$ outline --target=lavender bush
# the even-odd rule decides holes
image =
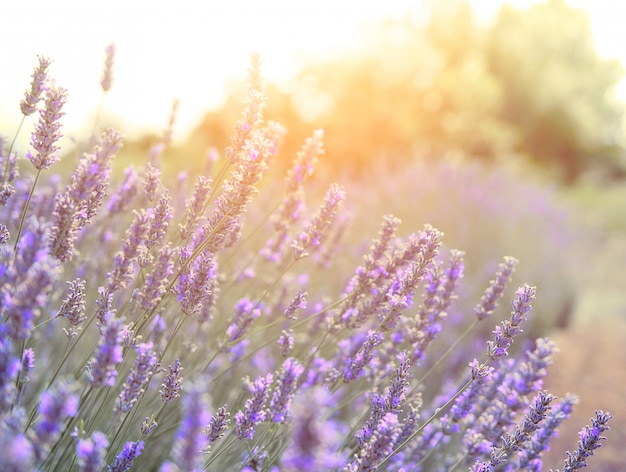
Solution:
[[[387,215],[358,266],[350,272],[334,269],[344,250],[343,187],[332,183],[317,210],[307,210],[305,192],[318,158],[323,154],[323,131],[314,131],[301,148],[284,180],[263,185],[269,195],[254,207],[255,195],[279,148],[285,128],[264,118],[265,95],[258,56],[252,56],[245,105],[221,164],[193,181],[168,181],[159,160],[170,141],[173,118],[142,170],[128,169],[120,182],[111,181],[111,164],[124,138],[111,128],[86,141],[92,143],[70,175],[48,175],[59,156],[64,105],[72,95],[49,79],[49,59],[41,58],[21,107],[24,117],[39,112],[25,163],[5,138],[0,146],[2,175],[1,266],[0,395],[0,469],[9,471],[242,470],[442,471],[542,470],[542,454],[575,404],[575,397],[556,398],[541,387],[556,346],[547,338],[534,339],[526,350],[510,350],[532,314],[536,288],[526,284],[517,288],[509,318],[496,325],[490,339],[462,342],[480,335],[475,326],[489,324],[518,261],[505,256],[476,305],[453,308],[466,314],[469,329],[455,340],[446,317],[464,283],[464,252],[443,247],[443,233],[427,224],[408,237],[397,236],[400,219]],[[611,414],[597,411],[591,427],[583,429],[577,451],[566,455],[563,471],[578,470],[601,444]],[[115,47],[106,49],[103,95],[111,89]],[[450,350],[431,359],[429,347],[435,340],[446,340]],[[462,359],[463,369],[450,368]]]

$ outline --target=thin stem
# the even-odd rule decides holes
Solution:
[[[41,169],[38,169],[36,174],[35,179],[29,193],[27,200],[23,209],[19,225],[17,235],[16,233],[16,238],[13,249],[14,255],[17,251],[18,244],[23,228],[25,220],[34,191],[40,177]]]

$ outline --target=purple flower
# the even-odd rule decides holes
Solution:
[[[144,436],[148,436],[158,425],[154,420],[149,417],[145,417],[142,423],[140,430],[142,435]]]
[[[213,444],[214,442],[223,437],[225,431],[229,426],[231,422],[230,417],[230,413],[226,409],[226,404],[217,410],[217,411],[211,418],[209,425],[204,431],[205,437],[209,445]]]
[[[235,313],[226,331],[230,343],[234,343],[240,340],[244,336],[252,321],[261,315],[262,304],[256,304],[246,297],[237,302],[235,309]]]
[[[106,449],[108,445],[108,441],[105,435],[99,431],[95,431],[90,438],[84,439],[76,438],[76,451],[78,462],[79,472],[100,472],[104,464],[106,453]]]
[[[202,457],[201,453],[205,438],[203,433],[206,425],[210,422],[210,416],[204,405],[203,395],[200,387],[196,385],[189,390],[183,399],[183,416],[182,423],[175,436],[172,451],[172,458],[181,471],[194,471],[199,470]]]
[[[144,447],[144,441],[139,441],[137,442],[128,442],[124,445],[123,449],[117,456],[113,463],[107,467],[107,472],[124,472],[128,470],[132,467],[134,459],[135,459],[140,455]]]
[[[34,444],[22,432],[10,425],[10,420],[8,416],[3,416],[3,420],[0,424],[0,465],[3,471],[28,472],[36,470],[35,463]]]
[[[240,410],[235,414],[237,437],[240,439],[254,439],[254,429],[257,424],[264,421],[267,415],[265,404],[270,393],[270,386],[273,380],[273,375],[270,373],[263,377],[257,378],[253,383],[249,383],[247,387],[253,397],[246,400],[244,410]]]
[[[146,171],[144,175],[143,186],[144,194],[149,202],[153,201],[156,197],[156,193],[158,188],[160,184],[160,179],[161,171],[148,162]]]
[[[20,369],[21,362],[13,356],[11,342],[0,330],[0,412],[7,413],[12,405],[15,394],[15,379]]]
[[[572,472],[587,466],[587,458],[594,454],[594,450],[602,446],[601,441],[607,438],[601,435],[610,428],[606,425],[612,417],[611,413],[606,413],[601,410],[595,410],[595,419],[592,418],[592,427],[586,426],[579,432],[580,439],[577,450],[574,454],[568,451],[563,472]]]
[[[134,366],[131,370],[116,403],[115,410],[118,412],[126,412],[130,410],[144,391],[144,385],[148,383],[150,379],[155,372],[158,364],[156,353],[152,350],[153,346],[151,342],[138,344],[136,348],[138,355]]]
[[[101,330],[102,336],[98,347],[92,359],[87,367],[87,377],[90,384],[97,387],[102,386],[113,386],[117,375],[116,366],[122,359],[121,333],[122,325],[121,321],[110,316],[105,326],[101,326]]]
[[[107,206],[108,213],[111,216],[124,212],[138,193],[138,182],[137,184],[138,176],[132,165],[125,168],[125,177],[123,182],[118,190],[112,194]]]
[[[339,208],[339,204],[345,199],[345,192],[343,188],[337,184],[332,184],[327,193],[321,208],[304,230],[300,233],[299,237],[294,240],[291,245],[296,260],[306,257],[310,251],[318,247],[337,214]]]
[[[44,108],[39,111],[39,119],[35,129],[31,136],[31,145],[36,152],[34,155],[27,151],[26,156],[37,170],[47,169],[59,159],[57,154],[60,149],[57,143],[62,136],[61,131],[61,125],[59,121],[64,114],[62,110],[67,98],[67,92],[64,88],[51,85],[46,91]]]
[[[116,51],[116,47],[114,43],[110,43],[105,49],[105,60],[103,73],[102,78],[100,83],[103,91],[105,92],[109,91],[112,85],[113,77],[113,67],[115,56]]]
[[[362,346],[355,355],[348,358],[347,364],[344,368],[344,382],[348,382],[361,376],[366,365],[370,363],[374,356],[375,352],[375,347],[383,341],[383,337],[382,334],[374,331],[369,331],[367,337]]]
[[[493,448],[491,454],[491,464],[494,466],[507,462],[512,455],[517,451],[521,451],[525,443],[529,441],[532,434],[540,428],[539,424],[545,419],[551,403],[556,397],[543,390],[536,397],[533,404],[529,407],[528,412],[521,424],[516,427],[514,434],[506,433],[502,436],[502,446]]]
[[[508,349],[513,342],[513,338],[522,332],[521,323],[526,321],[526,314],[532,309],[531,304],[535,297],[535,288],[525,285],[517,290],[517,297],[513,302],[513,306],[514,310],[511,314],[511,319],[503,321],[500,326],[496,326],[495,332],[495,341],[488,341],[488,354],[490,359],[499,359],[508,355]]]
[[[541,458],[543,451],[548,449],[550,440],[556,435],[561,424],[570,414],[572,405],[578,400],[574,395],[568,395],[565,399],[553,406],[547,414],[546,420],[542,422],[540,427],[533,435],[529,445],[520,452],[517,468],[525,468],[532,472],[541,472],[543,464]]]
[[[197,230],[199,222],[202,217],[209,198],[212,181],[204,176],[199,176],[195,185],[193,195],[186,203],[186,212],[183,221],[179,226],[179,232],[180,236],[183,241],[188,241]]]
[[[306,298],[308,294],[304,291],[298,290],[297,294],[291,301],[287,308],[284,312],[284,317],[295,320],[296,318],[294,315],[296,311],[304,309],[307,307],[307,302]]]
[[[287,187],[285,195],[276,211],[272,214],[271,221],[276,234],[267,242],[266,247],[261,250],[261,255],[271,261],[279,262],[289,237],[289,231],[293,225],[299,221],[301,214],[305,211],[304,193],[302,185],[307,177],[313,173],[313,168],[319,156],[324,153],[323,146],[323,130],[319,129],[314,132],[313,136],[306,139],[301,149],[297,154],[292,167],[287,173],[286,182]]]
[[[110,129],[103,133],[98,143],[91,154],[84,154],[71,178],[71,183],[67,185],[65,191],[57,195],[53,215],[54,223],[49,240],[51,252],[55,257],[64,262],[72,258],[74,250],[74,244],[78,234],[95,216],[105,197],[109,182],[112,158],[121,147],[122,137],[117,131]]]
[[[167,404],[175,399],[180,397],[180,392],[182,389],[182,384],[183,380],[182,373],[183,368],[180,363],[180,359],[176,359],[174,366],[168,366],[169,373],[164,380],[159,391],[162,401]]]
[[[398,414],[402,412],[401,406],[406,400],[405,396],[408,389],[408,382],[410,366],[410,362],[405,353],[399,353],[398,358],[400,365],[396,368],[395,375],[387,392],[384,395],[372,394],[372,410],[370,416],[365,425],[356,435],[359,445],[362,445],[368,441],[384,416],[390,412]]]
[[[78,408],[78,396],[72,393],[67,385],[63,384],[54,391],[46,390],[41,395],[39,406],[39,411],[40,417],[34,428],[37,440],[33,442],[35,446],[38,459],[42,459],[44,455],[58,438],[63,428],[63,424],[68,418],[76,415]]]
[[[159,245],[166,233],[168,228],[168,222],[172,215],[172,210],[170,205],[171,199],[168,190],[165,190],[159,199],[154,209],[149,210],[152,216],[150,228],[146,240],[146,246],[149,248]]]
[[[240,238],[240,217],[246,210],[257,190],[255,186],[260,180],[268,168],[267,161],[275,152],[273,145],[262,130],[256,129],[251,132],[250,138],[245,142],[241,151],[237,153],[236,162],[236,170],[231,173],[231,178],[223,182],[221,195],[217,198],[216,207],[203,228],[204,240],[203,245],[208,250],[215,253],[221,249],[232,245]],[[284,133],[286,131],[282,128],[276,129],[270,134]],[[273,124],[273,128],[281,125]]]
[[[507,285],[510,280],[518,262],[517,260],[511,257],[505,257],[503,262],[499,266],[497,273],[482,297],[480,302],[474,309],[474,313],[478,320],[483,320],[490,316],[493,312],[497,305],[497,301],[501,298]]]
[[[247,97],[245,101],[245,106],[240,119],[237,123],[234,129],[234,134],[231,139],[231,144],[226,150],[225,155],[229,162],[234,165],[238,165],[245,143],[250,137],[251,132],[256,129],[262,124],[263,118],[263,112],[266,103],[266,99],[261,71],[261,63],[259,54],[255,54],[250,57],[250,66],[247,79],[248,87]]]
[[[172,259],[173,253],[172,246],[168,243],[159,250],[159,254],[153,269],[146,278],[146,282],[138,294],[141,306],[146,312],[150,312],[157,307],[166,293],[168,283],[168,279],[173,272],[174,262]]]
[[[20,102],[21,111],[24,116],[28,116],[35,112],[37,108],[37,105],[41,99],[41,96],[45,89],[47,76],[47,70],[52,61],[46,57],[38,56],[39,63],[32,75],[31,89],[26,91],[24,95],[24,99]]]
[[[178,284],[178,299],[182,307],[182,311],[188,315],[194,315],[200,312],[203,303],[211,294],[211,289],[213,282],[217,275],[217,268],[214,255],[207,251],[203,252],[189,263],[189,255],[184,249],[181,253],[181,266],[186,267],[181,273]]]
[[[138,258],[145,243],[146,237],[150,227],[151,217],[144,209],[140,211],[133,211],[135,217],[133,222],[127,231],[125,240],[122,243],[122,250],[115,255],[114,262],[114,266],[112,271],[107,274],[107,293],[111,295],[118,290],[126,287],[127,283],[131,280],[134,271],[133,262]]]
[[[315,387],[294,400],[293,411],[293,433],[289,435],[287,447],[281,459],[280,470],[287,472],[333,470],[339,467],[344,463],[344,459],[339,451],[341,442],[346,433],[340,426],[338,421],[331,419],[324,421],[328,411],[332,408],[331,399],[327,391],[319,387]]]
[[[283,357],[288,357],[293,349],[294,343],[293,331],[291,330],[287,331],[283,330],[281,335],[278,340],[278,343],[280,347],[281,353]]]
[[[69,289],[69,293],[62,303],[56,317],[65,317],[74,328],[86,319],[85,313],[85,281],[78,278],[71,282],[67,282]]]
[[[53,287],[58,273],[56,265],[51,264],[47,257],[36,262],[31,266],[15,288],[11,293],[5,291],[0,305],[4,306],[7,334],[15,340],[24,340],[30,336],[35,319],[47,302],[47,295]]]
[[[299,364],[294,358],[288,358],[283,363],[282,369],[277,384],[274,389],[268,412],[271,421],[278,423],[285,423],[290,416],[290,405],[299,380],[304,371],[304,367]]]
[[[394,445],[398,436],[400,428],[397,414],[389,412],[384,415],[368,442],[363,445],[355,460],[344,468],[344,472],[373,472],[377,470],[380,462],[392,453]]]

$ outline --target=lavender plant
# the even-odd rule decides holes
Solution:
[[[0,252],[0,449],[0,470],[29,471],[153,470],[168,471],[233,470],[257,471],[334,470],[348,471],[541,470],[543,452],[576,401],[572,395],[560,400],[541,388],[556,346],[547,338],[535,339],[527,350],[511,350],[531,314],[536,291],[530,284],[518,288],[510,318],[495,326],[493,339],[482,339],[473,326],[495,314],[517,261],[507,256],[475,307],[453,307],[467,316],[465,340],[474,335],[482,344],[480,350],[456,337],[457,330],[449,329],[447,312],[455,304],[464,273],[464,251],[443,248],[443,234],[428,224],[406,238],[395,234],[402,221],[389,214],[354,272],[341,273],[343,287],[336,287],[326,277],[342,250],[341,205],[347,194],[339,184],[332,184],[318,210],[306,215],[306,183],[323,151],[323,132],[315,130],[296,156],[283,184],[271,182],[273,205],[253,205],[262,180],[279,149],[284,127],[264,119],[265,94],[258,55],[252,57],[245,105],[220,171],[199,177],[188,196],[160,170],[161,151],[147,155],[144,170],[127,169],[124,180],[109,185],[111,162],[123,143],[120,132],[107,129],[70,176],[45,177],[44,173],[58,158],[63,103],[72,95],[48,79],[48,59],[41,59],[21,108],[24,117],[40,111],[27,156],[36,169],[35,176],[17,177],[15,153],[2,142],[2,182],[12,188],[3,194]],[[598,411],[592,426],[584,429],[576,452],[568,453],[563,470],[572,471],[584,466],[602,439],[611,415]],[[115,47],[108,46],[102,88],[110,94]],[[454,348],[432,359],[430,346],[440,339]],[[174,120],[173,113],[161,144],[169,146]],[[454,356],[465,359],[463,369],[450,368]]]

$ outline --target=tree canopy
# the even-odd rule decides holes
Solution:
[[[622,176],[625,170],[623,104],[617,99],[615,91],[624,73],[620,62],[600,57],[595,48],[589,17],[563,0],[549,0],[522,10],[504,4],[491,25],[479,26],[468,2],[463,0],[428,1],[424,10],[399,19],[381,21],[367,28],[360,48],[351,54],[307,63],[287,92],[270,83],[268,118],[286,123],[291,131],[285,144],[287,153],[294,155],[301,143],[317,126],[325,129],[325,146],[332,165],[358,173],[378,159],[400,166],[415,155],[435,159],[450,153],[494,161],[522,155],[555,173],[565,182],[572,182],[588,170],[599,168],[613,176]],[[192,136],[196,143],[222,145],[218,138],[234,123],[233,110],[238,109],[233,93],[222,109],[208,114]]]

